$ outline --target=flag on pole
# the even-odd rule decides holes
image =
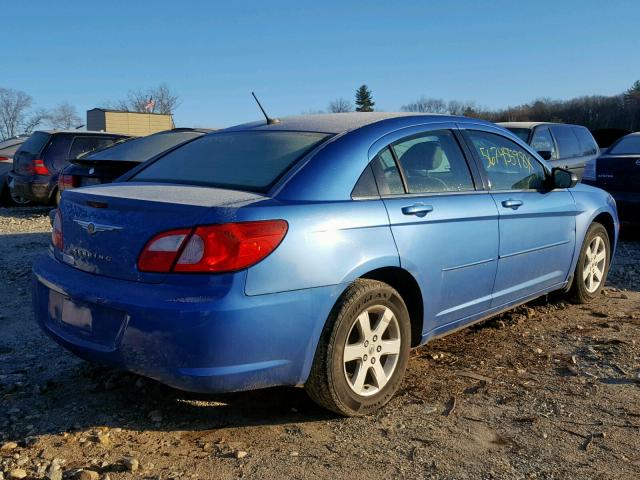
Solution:
[[[151,96],[148,101],[146,103],[144,107],[147,112],[151,113],[153,110],[155,106],[155,101],[154,101]]]

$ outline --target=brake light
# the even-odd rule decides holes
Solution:
[[[11,161],[11,158],[4,156],[0,156],[0,162],[6,162]]]
[[[60,191],[67,189],[74,188],[78,187],[80,183],[80,178],[75,176],[66,174],[59,175],[58,183],[58,187]]]
[[[260,221],[233,223],[197,227],[193,229],[174,230],[162,233],[151,239],[144,248],[138,260],[138,270],[150,272],[179,272],[216,273],[236,271],[250,267],[261,261],[274,251],[282,241],[288,231],[288,223],[283,220]]]
[[[61,251],[63,251],[64,247],[63,239],[62,224],[62,220],[61,213],[59,209],[57,209],[55,215],[52,228],[52,243],[55,247]]]
[[[32,174],[39,175],[49,175],[50,173],[49,169],[47,168],[42,159],[35,159],[31,161],[29,169]]]

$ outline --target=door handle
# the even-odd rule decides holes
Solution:
[[[516,210],[525,203],[521,200],[513,199],[510,199],[502,201],[502,205],[506,208],[510,208]]]
[[[419,217],[423,217],[429,212],[433,211],[433,206],[421,203],[417,203],[410,206],[403,207],[401,210],[404,215],[415,215]]]

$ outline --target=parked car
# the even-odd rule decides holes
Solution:
[[[6,205],[17,205],[12,199],[8,188],[7,181],[8,172],[13,168],[13,157],[16,151],[19,147],[28,137],[28,135],[19,135],[0,142],[0,203]]]
[[[506,122],[498,124],[512,132],[529,144],[538,152],[543,159],[550,161],[552,165],[567,169],[576,174],[580,180],[581,179],[585,164],[599,156],[599,148],[591,133],[586,127],[575,125],[562,124],[543,122]]]
[[[212,131],[208,129],[177,128],[142,137],[125,139],[96,151],[71,160],[71,164],[64,168],[58,179],[58,188],[59,192],[72,188],[111,182],[136,166],[168,150]]]
[[[602,190],[577,183],[575,176],[542,160],[524,141],[489,122],[461,117],[379,113],[350,113],[299,117],[237,126],[198,138],[133,169],[116,183],[66,191],[55,214],[51,249],[34,264],[33,300],[38,323],[54,340],[81,357],[137,372],[178,388],[199,392],[225,392],[281,385],[303,385],[318,404],[344,415],[364,415],[385,405],[400,385],[411,348],[547,293],[563,289],[574,302],[596,301],[604,284],[618,235],[618,219],[612,197]]]
[[[640,223],[640,131],[625,136],[618,140],[597,159],[587,164],[584,173],[583,182],[603,189],[611,193],[617,204],[620,218],[624,221],[631,223]]]
[[[17,203],[31,201],[38,203],[44,203],[57,202],[59,198],[57,183],[59,172],[69,163],[69,159],[75,158],[83,154],[116,142],[126,136],[101,132],[81,131],[36,131],[20,147],[14,156],[13,170],[8,173],[8,184],[11,196]]]

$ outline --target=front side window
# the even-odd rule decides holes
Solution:
[[[392,147],[404,174],[409,193],[429,193],[450,192],[474,190],[474,185],[470,171],[465,158],[452,132],[444,130],[420,134],[394,143]]]
[[[536,159],[524,149],[508,138],[496,134],[474,130],[468,130],[467,133],[471,141],[472,146],[479,156],[490,183],[491,190],[524,190],[539,189],[543,187],[546,177],[544,169]]]
[[[183,184],[261,192],[266,192],[288,170],[297,162],[318,145],[331,137],[324,133],[289,131],[264,132],[260,131],[240,132],[216,133],[203,136],[183,145],[154,161],[129,180],[134,181]]]
[[[559,152],[559,158],[563,159],[573,157],[580,156],[582,152],[576,136],[570,127],[562,125],[551,126],[551,131],[557,141]]]
[[[548,127],[539,127],[535,129],[531,142],[531,147],[535,150],[540,153],[544,152],[548,152],[549,156],[548,159],[553,160],[557,159],[556,150],[554,142],[552,137],[549,131]],[[548,157],[542,157],[546,159]]]

